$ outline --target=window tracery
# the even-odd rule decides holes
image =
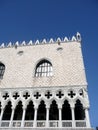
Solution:
[[[47,98],[48,99],[53,95],[49,92],[51,91],[47,91],[47,93],[45,95]]]
[[[3,97],[5,101],[8,97],[9,99],[9,94],[7,93],[6,92],[3,96]]]
[[[52,76],[53,72],[52,74],[53,70],[52,65],[48,60],[43,60],[39,62],[36,67],[35,73],[35,77],[43,77]]]
[[[15,94],[14,92],[13,98],[16,100],[19,96],[18,92],[16,92]]]
[[[30,95],[28,92],[24,92],[26,93],[22,96],[26,99],[27,99],[31,96]]]
[[[59,92],[55,95],[59,97],[57,98],[61,98],[65,95],[61,92],[63,91],[57,91]]]
[[[71,99],[72,98],[76,95],[73,91],[72,89],[68,94],[68,97],[69,95]]]

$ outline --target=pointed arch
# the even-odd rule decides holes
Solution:
[[[15,109],[16,107],[20,101],[21,103],[22,101],[22,105],[23,105],[23,101],[22,100],[20,96],[19,98],[15,99],[17,100],[12,100],[14,101],[14,105]]]
[[[55,97],[57,96],[53,97],[49,100],[50,104],[49,102],[50,106],[54,100],[55,101],[57,105],[59,102],[59,100]]]
[[[12,111],[12,107],[11,109],[12,105],[10,100],[7,105],[5,107],[3,115],[2,120],[10,120],[11,115]]]
[[[58,106],[55,100],[53,100],[51,106],[50,104],[49,116],[49,120],[58,120],[59,118],[59,113]]]
[[[62,120],[72,120],[72,117],[70,105],[68,101],[66,100],[65,100],[63,105],[62,106]]]
[[[32,101],[29,101],[29,104],[27,106],[25,118],[25,120],[34,120],[34,105]]]
[[[74,109],[75,113],[75,120],[84,120],[85,118],[85,112],[83,108],[83,106],[80,100],[78,99],[76,102],[75,107],[75,111]]]
[[[40,103],[39,107],[38,107],[37,120],[46,120],[46,106],[44,101],[42,100]]]
[[[13,120],[21,120],[22,118],[23,109],[22,106],[23,106],[21,101],[19,101],[15,109],[15,111]]]

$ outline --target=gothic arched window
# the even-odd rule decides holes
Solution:
[[[12,111],[12,107],[11,109],[12,106],[11,101],[9,101],[4,110],[3,116],[2,120],[10,120],[11,115]]]
[[[66,100],[65,100],[63,105],[62,108],[62,120],[72,120],[71,110],[69,102]]]
[[[52,64],[47,60],[43,60],[39,62],[36,67],[35,73],[35,77],[46,77],[44,76],[48,77],[46,76],[52,76],[52,70],[53,72]]]
[[[14,117],[13,120],[21,120],[22,119],[23,107],[22,103],[23,102],[19,101],[15,109]]]
[[[2,79],[4,74],[5,69],[5,65],[1,63],[0,64],[0,79]]]
[[[78,99],[76,102],[75,107],[75,111],[74,109],[75,113],[75,120],[84,120],[85,118],[85,112],[82,104],[80,100]]]
[[[42,100],[40,103],[39,107],[38,107],[37,120],[46,120],[46,106],[44,101]]]
[[[49,120],[58,120],[59,118],[59,113],[58,106],[55,100],[53,100],[51,106],[50,104],[49,115]]]

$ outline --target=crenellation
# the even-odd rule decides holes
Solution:
[[[5,46],[5,44],[3,42],[0,47],[0,48],[4,48]]]
[[[19,43],[19,41],[17,41],[17,42],[12,44],[12,42],[9,42],[7,45],[4,43],[1,44],[0,47],[1,48],[14,47],[14,45],[16,49],[18,46],[23,46],[36,45],[50,44],[53,43],[51,44],[59,43],[63,43],[67,42],[65,43],[70,42],[75,42],[73,41],[81,42],[81,36],[79,32],[77,32],[76,36],[72,36],[72,38],[66,38],[68,37],[62,38],[62,39],[58,37],[58,38],[54,40],[53,40],[51,37],[49,41],[45,39],[44,39],[40,41],[37,39],[34,43],[31,39],[29,42],[24,41]]]
[[[21,46],[25,46],[26,44],[26,42],[24,40],[21,44]]]
[[[49,42],[50,43],[54,43],[53,38],[51,38]]]
[[[19,46],[19,42],[17,41],[15,44],[15,48],[17,48]]]
[[[43,39],[42,43],[45,44],[47,43],[46,39]]]
[[[31,39],[27,45],[33,45],[33,43]]]
[[[11,47],[12,45],[12,43],[10,41],[7,46],[7,47]]]
[[[74,35],[71,40],[74,41],[76,41],[76,37]]]

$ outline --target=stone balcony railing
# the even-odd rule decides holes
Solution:
[[[84,120],[77,120],[73,122],[74,121],[69,120],[65,120],[61,121],[55,120],[48,121],[48,122],[43,120],[39,121],[41,120],[35,122],[33,121],[24,121],[22,124],[22,121],[17,120],[16,122],[15,120],[11,122],[7,120],[3,120],[5,121],[1,121],[0,126],[1,128],[5,127],[4,128],[6,127],[11,128],[22,127],[27,128],[25,127],[34,128],[40,128],[38,127],[43,128],[66,128],[64,127],[69,128],[79,128],[77,127],[81,128],[79,127],[84,128],[88,127],[86,125],[86,121]]]

